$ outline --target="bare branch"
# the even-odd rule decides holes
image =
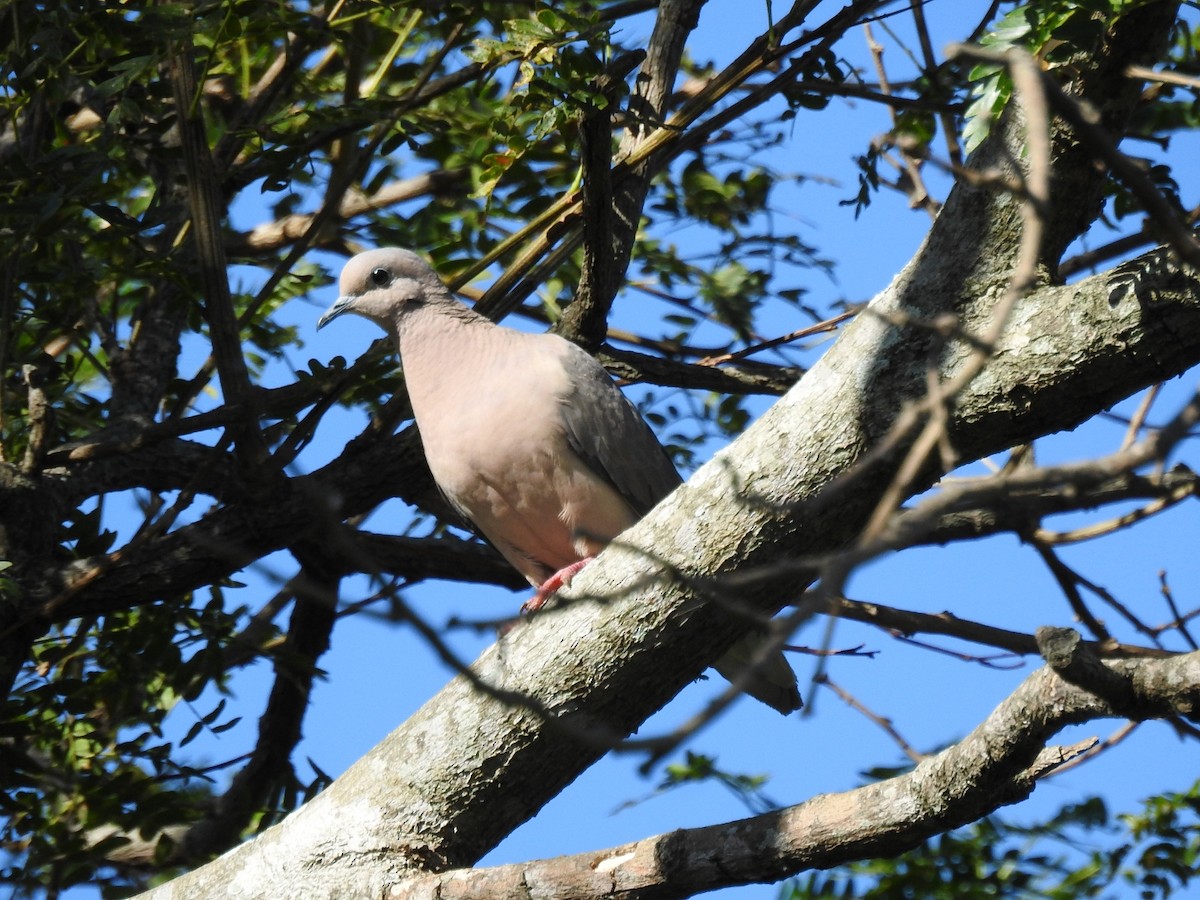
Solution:
[[[385,185],[369,197],[356,190],[348,191],[328,221],[332,223],[344,222],[369,212],[378,211],[415,198],[452,189],[461,183],[468,173],[462,168],[431,171]],[[230,240],[229,250],[236,253],[260,252],[277,250],[298,240],[310,231],[318,213],[296,213],[256,227],[248,233],[233,236]]]
[[[1001,649],[1009,653],[1030,656],[1039,653],[1035,637],[1029,634],[1009,630],[961,618],[949,612],[925,613],[904,610],[876,603],[851,600],[846,598],[835,598],[826,602],[827,614],[877,626],[896,636],[905,637],[918,633],[937,634]],[[1171,655],[1168,651],[1155,647],[1143,647],[1115,642],[1089,643],[1089,649],[1097,655],[1107,658],[1164,658]]]
[[[1186,87],[1194,91],[1200,91],[1200,78],[1192,77],[1176,72],[1155,70],[1144,66],[1130,65],[1125,72],[1132,78]]]
[[[927,758],[927,754],[921,753],[913,748],[911,744],[897,731],[891,719],[873,712],[860,701],[847,691],[835,683],[826,675],[822,675],[817,678],[817,683],[830,689],[846,704],[863,715],[870,721],[880,727],[896,744],[903,753],[914,763],[918,763]]]
[[[1173,618],[1167,626],[1154,629],[1155,633],[1161,633],[1169,628],[1177,630],[1192,649],[1196,650],[1200,649],[1200,645],[1192,635],[1187,627],[1188,617],[1181,614],[1169,585],[1164,571],[1160,571],[1159,576],[1161,592]]]
[[[922,3],[918,2],[910,6],[920,43],[924,65],[924,74],[936,85],[940,85],[941,68],[936,59]],[[952,113],[943,106],[937,112],[943,138],[946,143],[948,158],[953,166],[962,166],[962,149],[958,140],[958,129]]]

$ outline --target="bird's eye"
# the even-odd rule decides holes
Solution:
[[[370,278],[373,284],[378,287],[385,287],[391,282],[391,274],[384,267],[376,267],[370,274]]]

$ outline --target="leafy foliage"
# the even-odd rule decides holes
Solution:
[[[1116,896],[1115,889],[1148,899],[1187,895],[1195,877],[1200,845],[1200,787],[1198,783],[1187,791],[1149,798],[1137,812],[1112,816],[1099,796],[1063,808],[1047,821],[1031,826],[1016,825],[996,816],[939,837],[895,858],[867,861],[792,882],[781,892],[781,900],[804,900],[821,897],[882,898],[919,897],[934,900],[978,896],[1070,900],[1074,898]],[[1107,846],[1093,850],[1098,838]]]
[[[711,781],[722,786],[731,792],[752,811],[756,813],[778,808],[777,804],[763,792],[768,778],[762,775],[749,775],[725,771],[718,767],[716,758],[707,755],[687,752],[684,762],[666,766],[666,775],[658,790],[674,789],[686,785]]]
[[[1078,57],[1098,54],[1106,33],[1118,17],[1143,4],[1144,0],[1053,0],[1049,2],[1019,4],[1005,15],[979,40],[982,46],[999,51],[1019,46],[1035,55],[1049,70],[1071,65]],[[964,142],[968,152],[978,147],[988,133],[990,123],[1000,115],[1011,97],[1012,83],[1005,67],[991,63],[975,65],[967,75],[974,84],[971,102],[965,113]]]

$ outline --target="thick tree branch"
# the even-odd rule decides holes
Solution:
[[[196,862],[234,845],[255,816],[263,807],[270,791],[290,788],[294,777],[290,763],[291,752],[301,737],[301,727],[321,656],[327,650],[336,617],[336,587],[340,576],[329,568],[319,549],[301,546],[293,550],[302,564],[301,574],[292,582],[296,596],[287,636],[288,652],[275,657],[275,680],[259,725],[259,735],[248,761],[218,799],[210,816],[191,826],[179,840],[179,857]]]
[[[837,547],[863,523],[885,478],[867,473],[837,505],[800,502],[854,464],[895,414],[896,396],[925,383],[925,357],[911,347],[926,333],[882,316],[861,316],[809,374],[744,435],[576,578],[574,595],[605,598],[603,605],[578,603],[528,623],[479,659],[474,676],[502,691],[529,696],[574,732],[617,733],[631,728],[718,655],[738,633],[734,620],[672,582],[671,570],[693,571],[700,560],[710,574],[742,568],[750,571],[780,559]],[[479,694],[467,679],[458,678],[295,818],[321,823],[316,844],[299,836],[315,833],[302,825],[233,851],[222,863],[258,884],[272,881],[270,858],[323,859],[323,877],[340,886],[353,870],[376,886],[403,878],[412,866],[469,864],[599,754],[599,744],[568,739],[563,728]],[[1020,302],[987,372],[961,395],[948,423],[957,445],[972,455],[991,453],[1084,418],[1139,385],[1161,380],[1166,357],[1181,350],[1200,299],[1200,285],[1160,250],[1141,260],[1141,274],[1130,281],[1127,271],[1067,288],[1043,288]],[[766,611],[786,597],[798,579],[793,575],[738,592],[743,601]],[[487,757],[463,767],[463,746],[504,747],[503,763]],[[365,790],[377,798],[375,817],[365,823],[357,811]],[[991,307],[984,299],[978,311],[966,303],[963,315],[986,317]],[[903,297],[915,284],[902,277],[891,289]],[[1184,353],[1190,363],[1200,357],[1200,341]],[[885,308],[898,297],[889,291],[875,302]],[[960,357],[950,353],[942,362],[951,372]],[[1138,302],[1154,283],[1155,303]],[[412,848],[397,855],[379,853],[397,846]],[[324,890],[309,882],[313,897]]]
[[[252,407],[253,399],[249,375],[243,355],[237,319],[230,293],[221,227],[224,212],[214,163],[207,139],[203,113],[200,107],[190,37],[184,43],[172,47],[170,54],[171,80],[174,93],[177,126],[184,153],[190,211],[191,238],[194,243],[215,358],[225,396],[232,404]],[[248,467],[259,470],[267,457],[265,444],[256,422],[241,422],[233,430],[235,447]]]
[[[1063,727],[1105,717],[1131,716],[1137,720],[1200,715],[1200,652],[1162,660],[1059,662],[1079,659],[1087,653],[1076,646],[1065,651],[1047,649],[1053,665],[1036,670],[967,737],[900,776],[840,794],[824,795],[796,806],[737,822],[677,831],[605,850],[488,869],[460,869],[374,886],[390,898],[458,900],[477,898],[525,900],[532,892],[548,898],[680,898],[721,887],[776,880],[814,868],[827,868],[854,860],[901,853],[936,834],[967,823],[1027,797],[1039,781],[1078,753],[1081,748],[1046,747],[1046,742]],[[210,877],[271,877],[268,847],[262,846],[252,863],[227,857],[214,864]],[[1102,682],[1116,704],[1055,674],[1055,665],[1070,673],[1077,664],[1089,668],[1088,680]],[[194,897],[187,875],[172,884],[174,898]],[[1057,647],[1070,642],[1069,631],[1047,632]],[[166,886],[146,896],[165,896]]]
[[[1048,73],[1041,73],[1041,81],[1048,103],[1099,160],[1109,168],[1117,179],[1124,183],[1138,199],[1157,227],[1165,236],[1176,253],[1194,267],[1200,268],[1200,245],[1185,215],[1167,200],[1149,176],[1131,159],[1119,150],[1118,143],[1106,129],[1100,112],[1086,101],[1070,97]],[[950,56],[963,56],[991,62],[1003,62],[1004,54],[988,49],[954,44],[949,50]],[[1126,69],[1127,74],[1131,69],[1144,71],[1143,67],[1133,66]]]
[[[962,741],[919,763],[911,772],[847,792],[823,795],[795,806],[735,822],[674,832],[603,850],[486,869],[460,869],[398,882],[384,893],[391,900],[483,900],[526,900],[532,892],[546,898],[643,900],[686,897],[724,887],[779,880],[812,869],[825,869],[862,859],[895,856],[940,833],[968,823],[1027,797],[1041,780],[1083,748],[1046,747],[1046,741],[1063,727],[1105,717],[1162,718],[1185,713],[1196,719],[1200,708],[1200,654],[1150,661],[1111,663],[1088,659],[1089,677],[1121,696],[1115,701],[1073,684],[1071,676],[1081,654],[1075,645],[1055,652],[1052,661],[1064,654],[1077,662],[1038,669]],[[1064,629],[1053,634],[1057,644],[1069,644],[1079,636]]]

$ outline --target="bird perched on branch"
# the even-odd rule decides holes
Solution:
[[[536,609],[621,531],[626,530],[682,482],[653,433],[596,360],[576,345],[552,333],[528,334],[499,326],[455,300],[431,268],[415,252],[383,247],[357,255],[347,263],[340,277],[340,296],[318,321],[318,329],[345,312],[364,316],[384,328],[397,342],[408,393],[430,470],[446,499],[538,590],[522,610]],[[794,675],[781,653],[755,672],[746,690],[785,714],[801,707]],[[734,678],[754,650],[736,645],[716,668]]]

